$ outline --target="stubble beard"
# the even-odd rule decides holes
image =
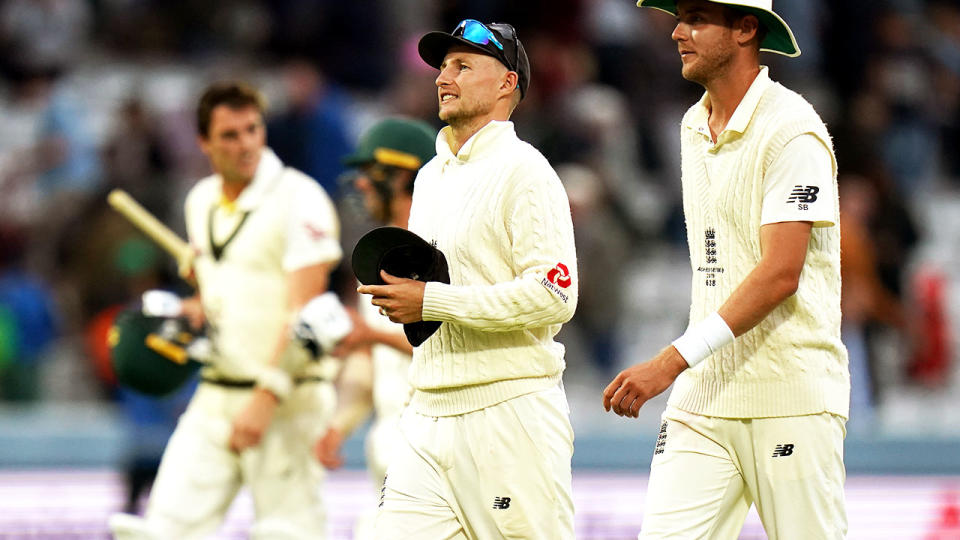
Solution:
[[[487,112],[484,108],[481,103],[473,102],[462,102],[460,107],[448,112],[441,111],[439,116],[441,120],[445,122],[455,130],[464,127],[468,127],[479,117],[483,115]]]
[[[243,185],[252,182],[253,178],[255,174],[250,174],[233,169],[225,172],[221,172],[221,176],[224,181],[231,184]]]
[[[227,182],[239,184],[246,184],[252,182],[263,156],[263,148],[254,151],[256,154],[256,164],[253,166],[252,171],[241,171],[241,166],[236,166],[228,168],[224,171],[220,171],[221,177]]]
[[[702,86],[707,87],[709,83],[722,77],[728,72],[733,61],[735,53],[735,46],[731,45],[725,45],[710,52],[709,55],[702,55],[698,53],[696,61],[690,65],[684,65],[682,69],[682,75],[685,79],[698,84]]]

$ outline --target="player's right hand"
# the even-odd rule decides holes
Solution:
[[[343,435],[337,428],[331,427],[316,441],[314,448],[314,453],[317,460],[325,467],[332,470],[342,467],[344,460],[340,452],[343,442]]]
[[[666,390],[681,372],[689,366],[674,346],[669,346],[649,361],[632,366],[620,372],[603,392],[603,405],[606,411],[612,411],[619,416],[638,417],[640,408],[645,402]]]
[[[332,352],[332,355],[340,358],[344,358],[356,350],[368,347],[374,342],[374,335],[372,330],[355,308],[347,307],[346,309],[353,325],[351,332],[339,342]]]
[[[246,405],[233,420],[228,446],[233,451],[239,453],[247,449],[258,445],[271,422],[278,403],[277,397],[267,389],[261,388],[254,388]]]
[[[421,321],[422,319],[423,300],[426,282],[398,277],[381,270],[380,275],[386,285],[362,285],[356,290],[361,294],[372,294],[371,304],[380,308],[381,315],[385,315],[394,323],[406,324]]]

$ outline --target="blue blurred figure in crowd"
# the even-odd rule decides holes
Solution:
[[[10,226],[0,226],[0,399],[11,401],[27,401],[37,399],[40,393],[39,373],[44,353],[57,335],[58,325],[52,290],[39,279],[23,270],[21,256],[27,240],[23,232]]]
[[[269,143],[276,153],[288,166],[298,169],[318,181],[326,192],[336,199],[338,191],[337,179],[345,170],[339,158],[351,152],[352,146],[347,127],[348,101],[345,93],[325,79],[315,66],[305,61],[292,61],[284,68],[284,82],[287,104],[286,110],[273,118],[268,122]]]

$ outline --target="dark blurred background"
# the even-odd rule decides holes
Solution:
[[[679,119],[703,90],[680,77],[670,15],[636,8],[631,0],[351,0],[241,0],[230,2],[135,0],[4,0],[0,2],[0,466],[10,470],[69,467],[146,471],[144,481],[186,396],[155,402],[116,387],[104,341],[112,316],[153,287],[188,293],[171,260],[105,205],[106,192],[122,187],[181,234],[183,197],[193,182],[210,171],[195,142],[194,105],[202,88],[214,80],[238,77],[259,86],[269,97],[268,141],[283,160],[316,178],[339,203],[345,252],[370,225],[338,159],[352,149],[361,131],[385,115],[401,114],[421,118],[437,125],[434,73],[416,54],[416,39],[430,29],[451,30],[461,18],[512,22],[530,55],[533,75],[530,91],[514,115],[518,133],[546,154],[568,188],[575,223],[582,281],[578,314],[559,336],[568,349],[567,385],[578,439],[575,467],[645,471],[663,399],[646,407],[639,422],[600,414],[600,391],[621,367],[647,358],[686,327],[690,275],[679,196]],[[853,389],[847,456],[851,474],[960,473],[960,411],[956,337],[960,328],[960,48],[960,4],[955,0],[778,0],[774,7],[793,28],[803,53],[796,60],[765,54],[772,77],[811,100],[831,130],[839,165],[843,238],[844,341],[849,348]],[[343,270],[335,283],[343,292],[353,288]],[[627,441],[629,452],[610,452],[610,444]],[[362,467],[362,452],[356,451],[349,463]]]

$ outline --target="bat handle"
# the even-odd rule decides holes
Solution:
[[[196,280],[195,263],[196,255],[192,249],[181,254],[177,259],[177,268],[179,277],[180,277],[195,287],[196,285]]]

